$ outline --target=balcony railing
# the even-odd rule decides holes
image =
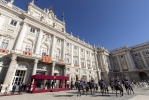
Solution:
[[[78,64],[74,64],[75,67],[79,67],[79,65]]]
[[[86,68],[86,66],[82,66],[82,68]]]
[[[30,56],[32,56],[32,52],[23,51],[23,54]]]
[[[68,66],[72,65],[70,64],[72,63],[67,63]]]
[[[0,49],[0,53],[7,54],[8,52],[8,50],[2,49]]]
[[[64,60],[62,59],[57,60],[60,62],[64,62]]]

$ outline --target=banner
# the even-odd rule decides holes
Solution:
[[[52,58],[48,56],[43,56],[42,58],[42,62],[48,63],[52,63]]]

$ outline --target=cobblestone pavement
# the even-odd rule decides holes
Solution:
[[[94,95],[90,95],[86,96],[84,95],[80,97],[77,97],[77,90],[66,91],[60,92],[52,92],[44,93],[28,94],[17,95],[11,96],[4,96],[0,97],[0,100],[149,100],[149,89],[145,88],[140,88],[142,89],[135,89],[135,94],[127,95],[125,91],[124,93],[124,97],[123,95],[121,98],[119,94],[117,98],[114,92],[113,95],[110,90],[110,94],[109,94],[102,96],[100,92],[95,93]]]

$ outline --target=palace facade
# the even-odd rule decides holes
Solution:
[[[147,79],[149,75],[148,73],[149,67],[149,42],[138,45],[131,47],[124,46],[124,47],[110,51],[107,50],[103,47],[95,47],[78,38],[74,37],[71,32],[70,34],[66,32],[66,26],[64,22],[59,20],[53,12],[51,8],[42,10],[34,4],[34,0],[27,5],[28,10],[25,11],[13,5],[14,0],[10,0],[10,3],[4,0],[0,0],[0,84],[3,84],[3,88],[2,92],[7,85],[10,84],[10,91],[13,84],[19,84],[23,83],[28,84],[30,83],[30,76],[38,74],[42,75],[69,76],[69,81],[74,81],[82,79],[82,78],[88,81],[93,78],[97,83],[100,78],[104,78],[108,84],[109,77],[115,77],[120,76],[120,78],[128,77],[132,80],[133,79],[138,80]]]

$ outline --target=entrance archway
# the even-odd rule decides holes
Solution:
[[[147,82],[148,78],[148,77],[146,73],[144,72],[140,72],[139,74],[141,81],[144,80],[146,80]]]

